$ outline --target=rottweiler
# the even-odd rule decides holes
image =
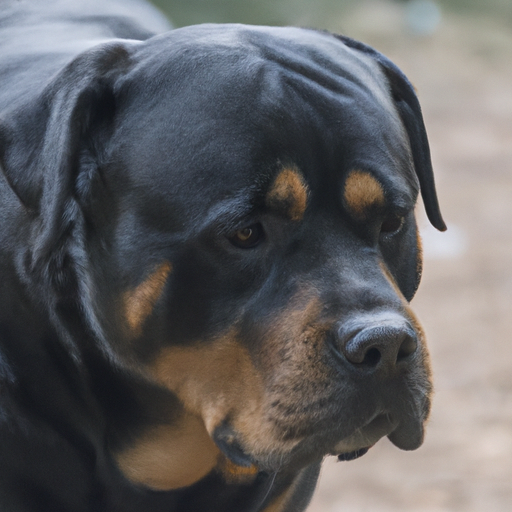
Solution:
[[[431,224],[445,230],[436,195],[427,138],[416,93],[402,72],[379,52],[351,39],[311,29],[206,24],[173,30],[153,8],[136,0],[3,0],[0,15],[0,505],[2,512],[297,512],[307,509],[324,456],[355,459],[385,436],[400,449],[415,450],[422,442],[431,402],[431,371],[424,334],[409,305],[421,276],[421,248],[413,211],[420,190]]]

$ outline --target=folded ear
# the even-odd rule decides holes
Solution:
[[[446,227],[440,211],[435,185],[428,140],[419,102],[412,86],[400,69],[384,56],[372,48],[352,39],[341,36],[337,36],[343,43],[372,57],[380,64],[389,82],[391,94],[401,119],[409,138],[415,170],[420,184],[421,192],[427,215],[432,225],[440,231],[445,231]]]
[[[99,149],[102,137],[110,127],[116,106],[114,87],[117,78],[129,64],[131,43],[119,42],[109,42],[82,53],[61,71],[44,89],[41,94],[25,104],[5,114],[0,121],[0,168],[9,184],[26,211],[26,222],[30,224],[30,238],[26,243],[23,266],[26,272],[45,275],[55,284],[62,275],[65,257],[63,247],[70,236],[83,222],[81,215],[96,174]]]

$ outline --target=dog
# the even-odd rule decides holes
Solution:
[[[307,509],[324,456],[348,460],[361,456],[383,436],[405,451],[420,447],[431,404],[431,369],[424,334],[409,305],[421,276],[421,247],[413,210],[420,191],[431,224],[445,230],[437,199],[426,132],[415,91],[400,70],[379,52],[351,39],[318,30],[234,25],[199,25],[173,30],[154,9],[138,0],[66,1],[8,0],[1,6],[0,41],[0,460],[0,505],[3,512],[299,512]]]

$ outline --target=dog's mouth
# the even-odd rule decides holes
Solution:
[[[234,430],[227,423],[223,423],[215,429],[212,437],[215,443],[222,453],[232,462],[238,466],[247,467],[254,465],[254,461],[252,457],[246,453],[237,439],[237,436]]]
[[[371,447],[366,447],[368,448],[361,448],[361,449],[346,453],[343,453],[337,456],[338,460],[341,461],[351,461],[357,459],[361,457],[367,453]]]
[[[391,434],[397,427],[397,422],[388,414],[379,414],[363,427],[359,428],[352,434],[336,444],[330,455],[335,455],[341,461],[350,461],[361,457],[367,453],[369,449],[373,446],[382,438]]]
[[[415,449],[421,444],[422,435],[415,435],[415,441],[403,442],[404,435],[401,431],[405,429],[389,414],[378,414],[363,426],[358,428],[350,435],[337,442],[332,448],[316,454],[316,458],[320,459],[326,455],[336,456],[341,461],[351,461],[363,456],[382,438],[387,436],[398,447],[404,449]],[[245,467],[253,466],[269,470],[272,465],[268,463],[273,457],[269,456],[265,464],[260,458],[247,453],[239,441],[237,434],[229,424],[224,423],[215,429],[212,438],[222,453],[232,462],[238,466]],[[310,446],[307,451],[311,454]],[[292,460],[294,455],[290,454]]]

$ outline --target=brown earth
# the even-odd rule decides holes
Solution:
[[[347,463],[326,462],[317,492],[308,512],[454,512],[510,512],[512,508],[512,69],[512,28],[499,20],[462,18],[444,13],[440,28],[430,37],[413,37],[404,29],[402,5],[378,1],[362,1],[348,17],[330,27],[370,43],[398,63],[418,89],[430,138],[441,206],[450,230],[438,235],[429,227],[420,208],[418,212],[423,230],[426,261],[423,281],[413,305],[427,331],[434,367],[436,392],[433,412],[424,446],[414,452],[401,452],[384,439],[361,459]]]

